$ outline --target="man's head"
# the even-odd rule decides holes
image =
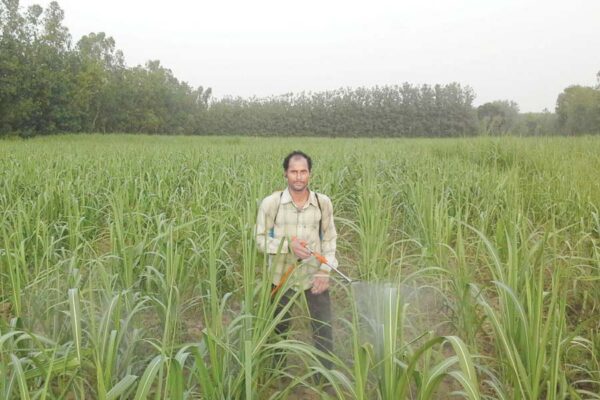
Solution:
[[[294,151],[287,155],[283,161],[284,175],[287,180],[289,189],[290,191],[301,192],[305,190],[308,186],[312,164],[311,158],[306,154],[300,151]]]

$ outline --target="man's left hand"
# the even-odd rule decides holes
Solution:
[[[315,274],[311,291],[311,293],[315,294],[319,294],[324,292],[325,291],[329,288],[329,274],[326,272],[320,271]]]

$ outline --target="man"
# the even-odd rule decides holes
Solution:
[[[313,337],[316,348],[323,352],[331,354],[333,350],[329,288],[330,284],[330,267],[319,263],[309,250],[322,254],[330,264],[337,268],[337,261],[335,257],[337,235],[333,220],[333,209],[331,201],[327,196],[309,190],[312,161],[308,155],[300,151],[294,151],[286,156],[283,162],[284,176],[287,181],[287,188],[265,198],[260,205],[257,219],[256,236],[258,249],[268,254],[274,293],[281,287],[293,287],[282,295],[277,308],[278,313],[288,303],[293,294],[292,290],[303,290],[312,320]],[[289,326],[288,314],[276,328],[279,334],[288,332]],[[321,359],[322,364],[328,369],[332,366],[329,360]],[[288,281],[284,286],[283,279]]]

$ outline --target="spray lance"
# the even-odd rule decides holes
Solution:
[[[337,273],[349,283],[353,283],[353,280],[340,271],[340,270],[327,261],[327,259],[322,255],[314,251],[309,247],[307,242],[302,240],[299,240],[300,244],[307,250],[308,250],[311,255],[315,257],[315,259],[321,263],[322,264],[326,265],[336,272]]]
[[[349,283],[353,283],[354,281],[343,273],[337,268],[327,261],[327,259],[322,255],[314,251],[309,247],[307,242],[303,240],[298,240],[299,242],[313,257],[322,264],[326,265],[330,268],[337,273]],[[286,271],[281,278],[278,285],[273,288],[271,295],[274,296],[287,280],[293,271],[295,266],[289,266]],[[298,238],[292,237],[292,241]]]

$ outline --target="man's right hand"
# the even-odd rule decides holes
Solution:
[[[311,255],[310,251],[307,249],[303,241],[299,240],[297,237],[293,237],[291,242],[291,246],[292,250],[297,257],[301,259],[306,259],[310,257]]]

